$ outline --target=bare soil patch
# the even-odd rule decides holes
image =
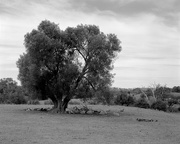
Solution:
[[[146,109],[134,108],[135,107],[112,106],[91,106],[92,108],[99,109],[112,110],[116,111],[120,109],[124,109],[120,116],[100,115],[93,115],[71,114],[54,114],[46,112],[32,111],[25,111],[24,109],[28,108],[49,107],[51,106],[34,105],[36,106],[28,105],[0,105],[0,144],[60,144],[100,144],[143,144],[176,144],[180,143],[180,113],[168,113]],[[138,121],[137,119],[153,120],[149,122],[147,121]]]

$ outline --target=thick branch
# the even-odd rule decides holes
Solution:
[[[83,54],[78,48],[76,48],[74,49],[78,51],[78,52],[83,58],[86,63],[87,59]]]
[[[83,78],[85,78],[89,84],[90,84],[94,91],[97,90],[95,88],[88,78],[84,76]]]
[[[87,61],[82,71],[77,79],[75,83],[76,85],[75,84],[75,89],[76,89],[79,83],[84,76],[84,75],[88,73],[87,69],[88,71],[88,64]]]

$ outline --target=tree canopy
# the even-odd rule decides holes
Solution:
[[[113,68],[113,63],[114,59],[121,50],[120,41],[115,34],[105,34],[101,32],[98,26],[92,25],[79,25],[75,27],[68,27],[64,30],[61,30],[58,25],[54,23],[47,20],[43,20],[39,25],[37,29],[33,29],[31,32],[26,34],[25,37],[24,44],[27,52],[20,56],[19,60],[17,62],[17,66],[19,69],[19,73],[18,77],[24,87],[30,91],[35,91],[42,99],[49,98],[53,101],[54,105],[54,109],[63,112],[67,107],[69,101],[75,96],[79,94],[82,98],[82,93],[85,94],[94,91],[100,91],[110,86],[112,82],[113,74],[109,73]]]

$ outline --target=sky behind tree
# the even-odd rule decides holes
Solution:
[[[176,85],[180,85],[180,0],[97,0],[28,0],[1,0],[0,3],[0,78],[12,77],[15,80],[17,80],[18,70],[16,63],[21,53],[25,52],[24,41],[24,35],[28,32],[30,32],[38,26],[41,21],[46,19],[59,24],[60,29],[64,29],[70,26],[76,26],[79,24],[93,24],[98,25],[101,31],[107,34],[112,33],[116,34],[121,41],[122,52],[117,56],[112,73],[115,73],[113,86],[127,88],[147,86],[151,85],[153,83],[167,84],[167,86],[172,87]]]

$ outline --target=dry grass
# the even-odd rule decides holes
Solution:
[[[180,141],[179,133],[180,135],[180,114],[175,114],[162,112],[146,109],[141,109],[132,107],[114,106],[109,107],[107,106],[91,106],[92,108],[99,109],[110,109],[116,111],[120,109],[124,109],[124,111],[119,117],[115,116],[80,115],[60,114],[53,114],[45,112],[29,111],[23,111],[27,108],[47,107],[49,106],[35,105],[37,106],[29,105],[0,105],[0,143],[3,144],[58,144],[62,143],[67,144],[102,144],[141,144],[178,144]],[[139,122],[135,119],[142,118],[158,120],[158,122]]]
[[[174,97],[179,98],[180,98],[180,93],[174,92],[169,93]]]

